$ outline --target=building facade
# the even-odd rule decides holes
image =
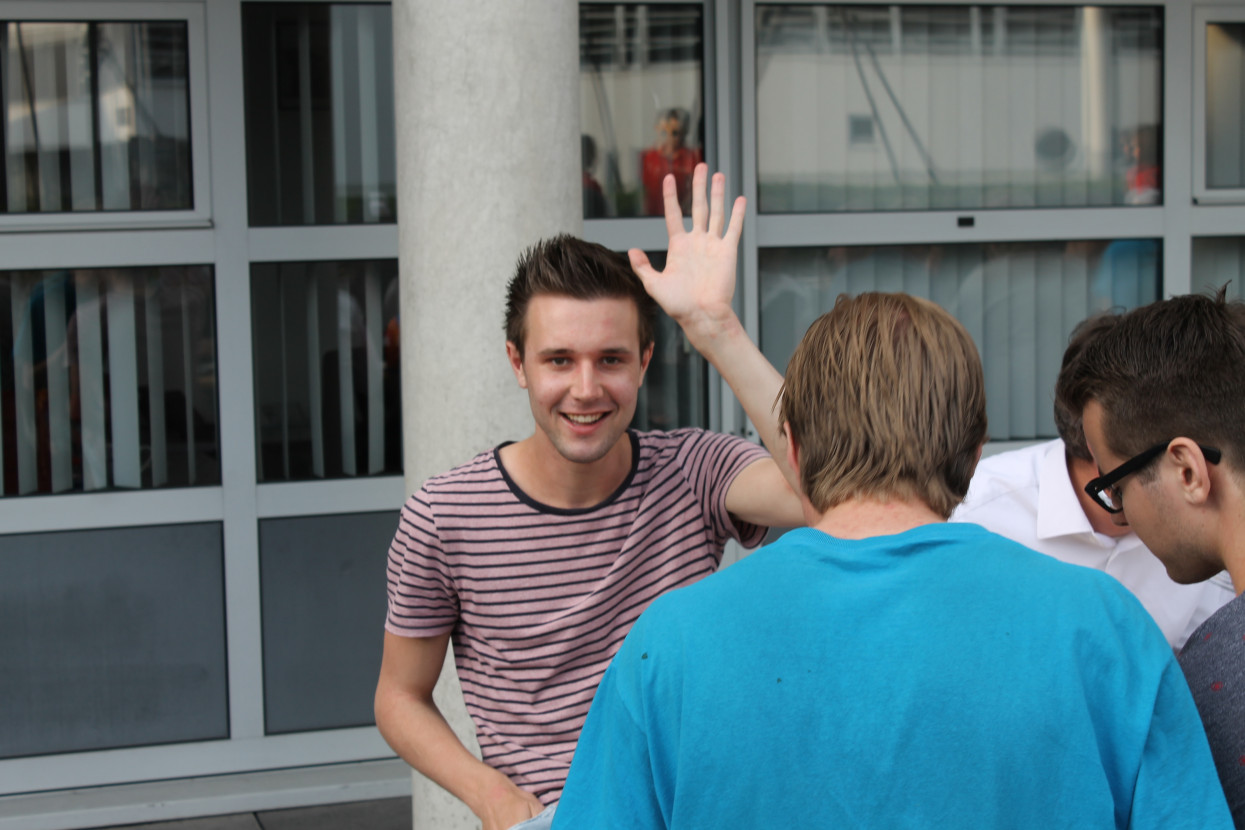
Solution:
[[[387,3],[212,0],[0,0],[0,607],[0,827],[79,826],[406,792],[410,782],[374,728],[371,709],[384,611],[384,555],[405,490],[401,407],[398,158],[412,143],[395,112],[394,40],[419,44],[420,31],[396,31]],[[950,4],[703,2],[578,3],[580,148],[550,148],[549,168],[582,164],[584,236],[615,248],[664,249],[666,232],[653,195],[666,171],[681,181],[698,159],[727,172],[729,191],[749,197],[737,295],[748,330],[781,369],[806,327],[844,291],[905,290],[939,301],[968,326],[984,357],[992,440],[1029,441],[1052,436],[1051,393],[1068,332],[1090,312],[1223,285],[1239,297],[1245,249],[1245,3]],[[636,425],[698,425],[750,434],[734,398],[665,320]],[[525,90],[527,114],[542,119],[541,90]],[[451,272],[417,277],[452,283]]]

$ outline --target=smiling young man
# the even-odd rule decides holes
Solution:
[[[1060,390],[1060,404],[1082,413],[1086,441],[1101,474],[1086,485],[1086,492],[1121,523],[1128,523],[1165,567],[1172,580],[1186,585],[1204,581],[1227,569],[1238,595],[1193,632],[1179,658],[1207,733],[1219,776],[1238,828],[1245,828],[1245,399],[1245,305],[1226,302],[1222,290],[1217,297],[1185,295],[1154,303],[1125,314],[1116,326],[1087,349],[1075,381]]]
[[[665,271],[655,272],[642,252],[631,251],[631,263],[600,246],[565,236],[540,242],[524,254],[509,285],[506,312],[507,355],[518,383],[527,391],[536,428],[529,437],[497,447],[428,482],[406,503],[389,555],[389,603],[383,660],[376,698],[377,726],[403,759],[471,806],[486,830],[501,830],[549,812],[558,800],[579,733],[601,675],[635,619],[657,596],[715,571],[727,540],[757,545],[767,525],[795,525],[803,520],[787,469],[749,441],[696,429],[644,433],[628,430],[652,352],[656,303],[678,322],[691,343],[727,380],[776,457],[785,459],[773,407],[782,379],[746,336],[731,306],[744,202],[737,201],[729,227],[724,224],[724,180],[718,173],[706,200],[706,169],[696,168],[691,231],[685,230],[672,178],[664,184],[670,246]],[[431,698],[451,638],[468,709],[476,725],[484,762],[470,755],[445,723]]]

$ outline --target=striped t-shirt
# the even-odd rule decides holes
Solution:
[[[500,463],[497,450],[482,453],[466,464],[428,480],[405,504],[389,554],[387,631],[400,636],[429,637],[452,631],[457,670],[485,761],[550,805],[558,800],[582,726],[600,678],[635,620],[655,597],[714,572],[728,538],[750,547],[760,543],[765,528],[734,521],[725,507],[726,492],[739,471],[767,454],[762,448],[740,438],[691,428],[670,432],[631,432],[632,469],[619,489],[602,504],[586,509],[560,509],[537,503],[517,488]]]

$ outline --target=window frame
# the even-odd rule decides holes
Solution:
[[[1233,188],[1211,188],[1207,183],[1207,155],[1206,151],[1207,129],[1207,29],[1211,23],[1234,23],[1245,24],[1245,6],[1229,5],[1198,5],[1193,8],[1192,34],[1193,82],[1192,96],[1193,108],[1192,131],[1193,181],[1193,204],[1212,205],[1234,205],[1245,204],[1245,186]]]
[[[212,219],[211,157],[207,71],[205,10],[202,3],[173,0],[165,2],[145,2],[141,0],[103,4],[69,0],[20,0],[2,5],[0,18],[7,22],[54,22],[183,21],[187,27],[187,48],[192,206],[184,210],[75,211],[38,213],[0,214],[0,234],[36,231],[81,231],[210,227]]]

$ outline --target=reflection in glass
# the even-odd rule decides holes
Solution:
[[[0,22],[0,139],[5,159],[0,178],[0,213],[168,210],[193,208],[186,25],[183,21],[162,22]]]
[[[584,205],[585,217],[664,215],[660,185],[666,174],[674,174],[684,212],[690,213],[691,171],[703,157],[705,118],[703,96],[703,12],[700,5],[580,4],[580,80]]]
[[[0,494],[15,495],[216,484],[220,482],[217,421],[214,304],[211,267],[205,266],[0,272],[0,458],[3,470]]]
[[[1130,308],[1159,299],[1161,250],[1158,240],[1135,240],[773,249],[759,251],[762,351],[782,370],[804,332],[820,314],[830,309],[838,295],[875,291],[901,291],[927,298],[943,306],[965,325],[980,350],[985,374],[990,435],[995,440],[1016,440],[1055,436],[1051,396],[1071,328],[1090,314],[1113,308]]]
[[[258,439],[258,479],[264,482],[402,473],[397,262],[377,261],[253,264],[251,285],[256,424]]]
[[[1206,185],[1211,188],[1245,188],[1245,138],[1242,134],[1242,124],[1245,119],[1245,92],[1241,81],[1245,76],[1245,23],[1212,23],[1207,26],[1206,119]]]
[[[1242,284],[1245,279],[1245,238],[1237,237],[1219,238],[1195,238],[1192,243],[1192,291],[1214,293],[1226,285],[1226,298],[1231,299],[1243,298]]]
[[[913,210],[1150,204],[1161,201],[1162,8],[971,6],[765,6],[757,7],[757,153],[759,202],[762,212]]]
[[[642,430],[658,429],[667,430],[682,427],[708,427],[708,364],[692,346],[676,322],[658,309],[654,335],[654,352],[639,395],[636,412],[631,427]],[[649,251],[648,255],[653,266],[659,270],[664,269],[666,253]]]
[[[257,226],[388,223],[396,221],[396,171],[391,16],[389,4],[277,3],[243,3],[244,71],[250,225]]]

